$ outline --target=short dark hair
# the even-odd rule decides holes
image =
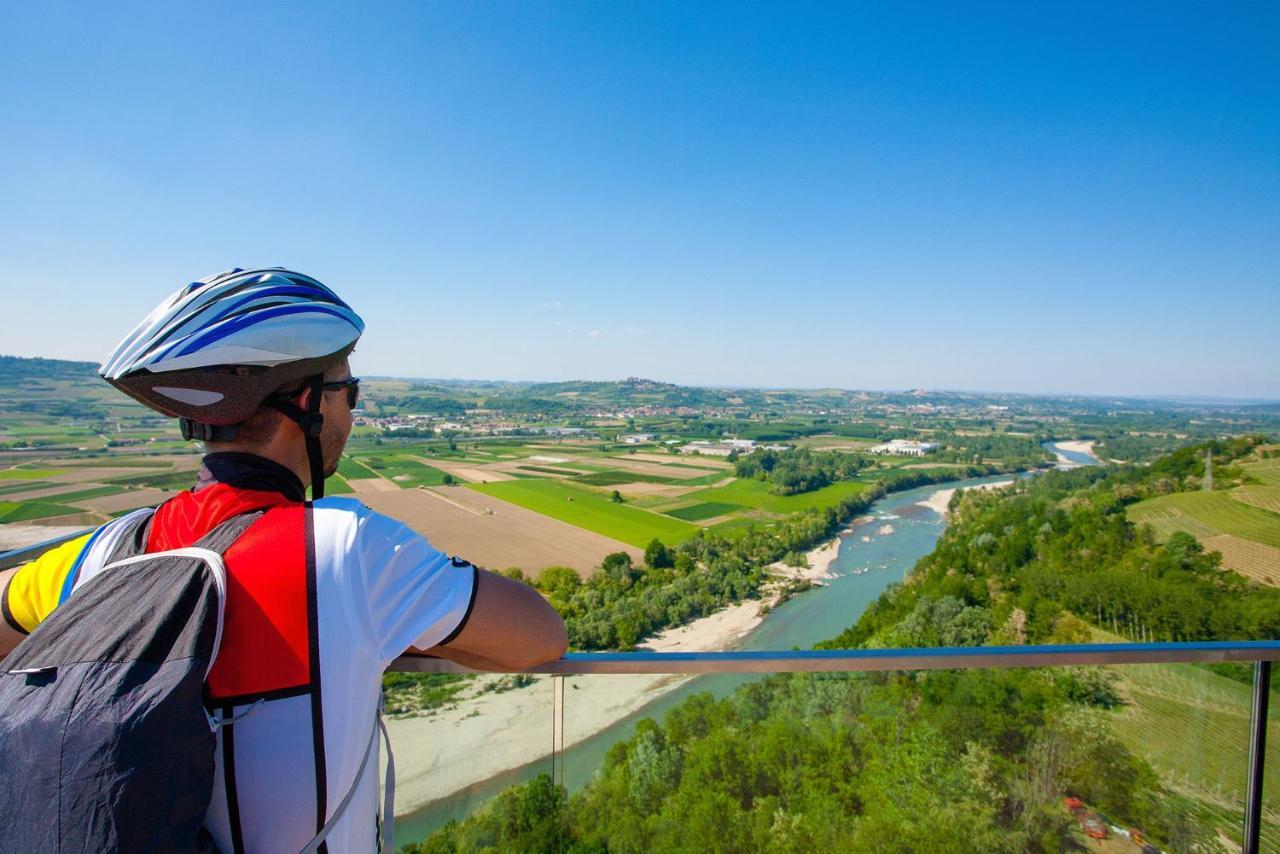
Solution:
[[[249,419],[242,423],[233,442],[251,445],[264,445],[271,441],[287,420],[283,413],[271,407],[264,406],[256,411]]]

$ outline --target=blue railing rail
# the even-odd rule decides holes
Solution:
[[[89,533],[94,529],[90,528],[53,538],[28,546],[0,553],[0,572],[33,560],[50,550],[64,543]]]
[[[1280,661],[1280,641],[1216,641],[1168,643],[1119,643],[969,647],[696,652],[628,652],[568,653],[561,659],[527,670],[531,673],[562,675],[585,674],[678,674],[883,671],[1096,665],[1244,662],[1249,663]],[[398,658],[389,669],[410,672],[465,673],[474,671],[455,663],[431,656],[409,655]]]

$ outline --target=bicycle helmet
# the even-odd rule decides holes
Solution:
[[[184,438],[218,441],[233,440],[240,425],[266,404],[279,410],[298,423],[307,439],[314,498],[323,495],[322,465],[320,459],[320,386],[325,371],[348,356],[364,329],[363,320],[331,290],[310,276],[281,268],[235,269],[188,284],[159,305],[107,358],[98,372],[106,381],[143,404],[166,415],[179,418]],[[279,390],[304,383],[313,388],[307,413],[276,394]]]

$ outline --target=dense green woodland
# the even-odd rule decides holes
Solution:
[[[802,448],[779,451],[760,450],[735,460],[735,475],[740,478],[753,478],[770,482],[770,493],[778,495],[791,495],[820,489],[834,482],[855,478],[866,463],[865,457],[839,452],[815,452]]]
[[[1104,668],[1056,668],[875,674],[778,675],[745,685],[723,701],[704,694],[689,698],[659,723],[643,720],[632,739],[614,746],[591,784],[571,797],[544,777],[506,791],[464,822],[450,824],[409,852],[498,851],[961,851],[1058,852],[1072,846],[1073,821],[1060,802],[1073,794],[1121,825],[1140,827],[1166,851],[1207,850],[1215,833],[1196,804],[1167,789],[1148,765],[1112,736],[1103,711],[1123,702]],[[893,587],[849,629],[823,646],[917,646],[1086,640],[1090,623],[1129,622],[1156,639],[1271,638],[1280,630],[1280,591],[1253,585],[1227,572],[1189,536],[1175,535],[1163,544],[1125,519],[1124,505],[1165,491],[1197,488],[1205,446],[1178,451],[1145,468],[1076,469],[1027,479],[1004,491],[958,494],[954,522],[905,584]],[[1256,439],[1211,443],[1223,478],[1232,478],[1232,461],[1252,452]]]

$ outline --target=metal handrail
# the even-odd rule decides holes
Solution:
[[[691,652],[568,653],[561,659],[522,671],[528,673],[562,675],[587,674],[684,674],[877,671],[1102,665],[1280,661],[1280,641],[1219,641],[1174,643],[1121,643],[968,647],[762,651]],[[397,658],[388,669],[392,671],[434,673],[468,673],[477,671],[447,660],[425,655],[407,655]]]
[[[38,558],[43,554],[62,544],[92,532],[95,529],[90,528],[53,538],[30,546],[0,553],[0,571],[6,570]]]

